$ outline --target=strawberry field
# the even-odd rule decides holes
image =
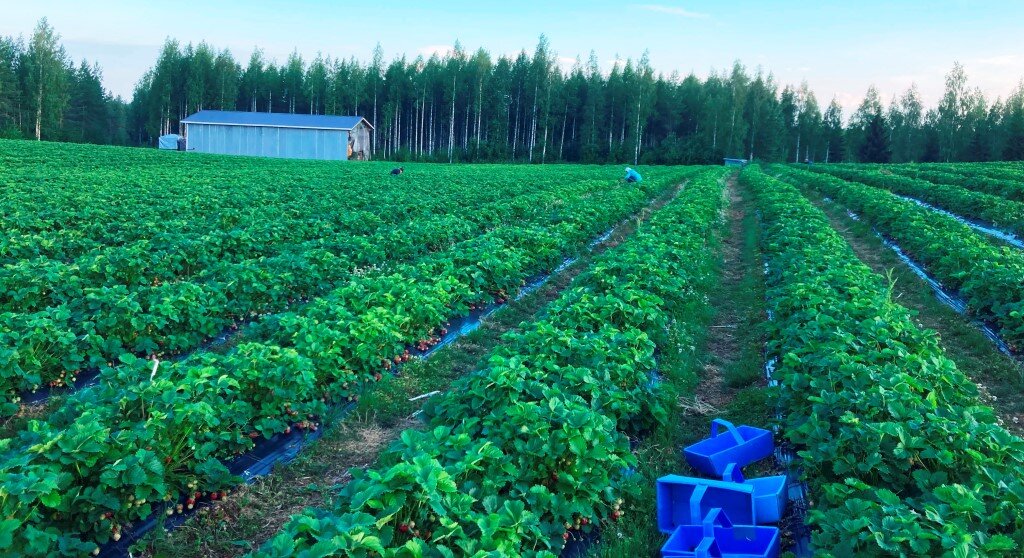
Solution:
[[[807,500],[793,500],[781,525],[784,547],[798,556],[1018,556],[1024,549],[1024,443],[1019,436],[1024,394],[1024,252],[1011,241],[1024,227],[1024,167],[1016,164],[796,165],[644,168],[642,184],[623,184],[620,167],[568,165],[410,165],[398,176],[385,164],[284,161],[0,140],[0,422],[0,555],[5,556],[306,556],[656,556],[664,537],[654,528],[652,485],[660,474],[689,472],[678,449],[704,436],[709,414],[776,430],[775,438],[794,459],[760,465],[806,486]],[[278,517],[216,514],[246,496],[257,475],[286,485],[284,473],[240,465],[286,445],[296,452],[349,435],[338,425],[378,415],[391,435],[345,475],[306,476],[294,491],[322,495],[312,508],[281,502]],[[470,352],[457,343],[477,328],[473,342],[485,344],[465,370],[418,390],[416,364]],[[498,330],[495,315],[518,308],[526,318]],[[179,542],[159,528],[163,522],[201,540]],[[932,290],[960,303],[959,315],[931,298]],[[913,282],[906,285],[891,274],[904,266]],[[327,472],[331,455],[307,458]],[[968,336],[982,329],[1003,344]],[[258,535],[243,529],[246,523],[265,523]]]
[[[435,344],[449,319],[481,306],[504,301],[530,278],[555,266],[679,180],[685,170],[654,171],[644,189],[624,188],[595,169],[568,167],[543,172],[534,168],[476,167],[455,172],[439,167],[392,178],[383,165],[339,166],[304,164],[275,168],[279,162],[209,158],[182,159],[124,150],[106,150],[98,155],[74,148],[11,143],[4,160],[5,221],[14,223],[4,251],[3,366],[8,415],[17,410],[19,395],[47,386],[54,397],[78,375],[94,370],[95,385],[77,389],[4,440],[2,547],[35,554],[88,552],[119,534],[120,526],[235,485],[224,463],[261,439],[298,428],[313,429],[330,404],[358,399],[361,388],[407,358],[410,348]],[[228,351],[194,350],[212,337],[248,321],[253,332]],[[155,359],[181,355],[155,366]]]
[[[162,357],[197,349],[202,343],[253,318],[286,310],[297,302],[320,297],[370,270],[386,277],[385,270],[474,240],[473,249],[482,253],[487,243],[515,243],[527,238],[541,243],[540,260],[558,258],[559,239],[568,234],[576,242],[595,227],[607,227],[654,192],[617,189],[613,180],[595,181],[593,171],[567,167],[557,173],[478,167],[456,174],[437,168],[422,180],[392,180],[383,165],[367,165],[340,170],[317,163],[295,165],[280,173],[277,162],[248,161],[244,164],[212,158],[186,162],[157,153],[111,150],[97,153],[57,145],[27,148],[9,141],[1,151],[5,235],[0,244],[0,371],[0,411],[11,413],[20,393],[73,384],[76,378],[111,366],[125,354]],[[499,226],[521,224],[509,233]]]

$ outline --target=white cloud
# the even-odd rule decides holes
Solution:
[[[454,50],[454,45],[428,45],[423,47],[419,48],[417,52],[427,58],[428,58],[435,54],[441,57],[451,54]]]
[[[999,55],[987,57],[979,58],[973,61],[975,63],[981,65],[996,66],[1000,67],[1015,66],[1022,62],[1022,56],[1015,54],[1005,54],[1003,55]]]
[[[709,14],[691,11],[680,7],[657,4],[645,4],[636,6],[643,10],[689,18],[698,19],[705,19],[710,17]]]
[[[573,57],[563,56],[557,56],[557,62],[560,68],[564,71],[571,71],[577,62],[577,58]]]

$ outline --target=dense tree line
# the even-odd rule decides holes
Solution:
[[[60,43],[60,38],[44,18],[27,41],[20,38],[0,37],[0,137],[20,137],[49,140],[115,144],[124,144],[128,142],[126,131],[128,106],[121,99],[112,97],[103,87],[100,67],[82,60],[77,66],[73,63]]]
[[[915,86],[886,104],[873,86],[848,120],[834,97],[824,108],[805,82],[797,86],[779,84],[769,72],[749,70],[739,63],[705,77],[656,74],[646,57],[616,62],[610,72],[602,72],[594,53],[564,71],[543,35],[533,52],[495,58],[482,48],[472,53],[458,46],[444,55],[385,61],[378,45],[370,62],[319,55],[308,61],[296,52],[280,65],[256,50],[244,65],[228,51],[167,40],[154,65],[138,83],[128,106],[102,91],[99,68],[88,64],[72,65],[44,19],[29,42],[0,38],[0,133],[34,138],[153,145],[158,135],[179,131],[179,120],[201,109],[362,115],[374,124],[373,147],[376,158],[458,161],[704,163],[732,156],[775,161],[970,161],[1024,159],[1024,84],[1006,98],[989,103],[978,89],[969,88],[963,68],[957,63],[947,77],[944,97],[936,108],[926,109]]]

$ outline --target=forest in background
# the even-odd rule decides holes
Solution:
[[[458,45],[448,54],[385,61],[379,44],[370,62],[319,55],[308,61],[296,52],[280,65],[256,50],[244,65],[227,50],[167,40],[152,68],[138,81],[130,101],[113,96],[103,88],[101,68],[84,60],[76,65],[61,46],[59,34],[43,18],[29,38],[0,37],[0,137],[126,145],[153,146],[159,134],[179,132],[179,120],[201,109],[357,115],[367,118],[377,128],[372,138],[375,159],[480,162],[556,162],[670,164],[716,163],[723,157],[741,157],[767,161],[879,162],[1024,160],[1024,83],[1006,97],[989,101],[979,89],[970,87],[963,67],[956,63],[947,76],[944,94],[937,107],[925,107],[915,86],[885,103],[873,85],[848,119],[835,97],[825,106],[805,83],[784,86],[762,69],[750,70],[737,61],[730,69],[712,72],[706,77],[656,74],[647,59],[618,61],[609,72],[601,72],[595,53],[564,71],[543,35],[532,54],[524,50],[514,57],[493,57],[483,48],[471,52]]]

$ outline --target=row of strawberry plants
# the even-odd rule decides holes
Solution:
[[[503,167],[467,166],[447,168],[409,167],[416,177],[396,179],[389,175],[387,163],[348,165],[325,162],[202,156],[185,158],[149,150],[83,146],[0,140],[0,187],[5,195],[0,207],[6,234],[0,238],[0,266],[40,257],[66,263],[83,254],[130,245],[142,246],[151,252],[190,253],[189,262],[199,262],[212,250],[222,252],[212,260],[237,260],[274,256],[273,248],[336,235],[337,230],[359,235],[368,234],[383,225],[406,221],[411,217],[445,211],[451,206],[470,206],[547,188],[554,182],[600,182],[601,173],[612,183],[617,174],[609,169],[606,174],[584,166],[565,166],[555,170],[530,167]],[[465,215],[472,219],[488,219],[487,215]],[[479,184],[496,183],[480,191]]]
[[[124,352],[137,352],[140,347],[126,347],[115,342],[121,337],[136,339],[140,343],[150,337],[145,325],[147,316],[129,296],[117,297],[118,306],[114,308],[96,307],[94,298],[88,297],[90,315],[97,321],[102,320],[107,326],[98,336],[94,329],[81,336],[69,334],[66,329],[48,327],[34,315],[24,322],[16,322],[17,315],[5,315],[11,325],[5,339],[21,351],[7,353],[11,366],[5,367],[12,382],[29,378],[33,364],[44,372],[48,371],[60,382],[64,377],[63,370],[80,365],[84,355],[93,355],[90,364],[101,363],[105,360],[117,360]],[[568,223],[567,216],[572,216],[576,223],[598,221],[609,208],[618,213],[637,207],[646,197],[636,190],[613,189],[595,192],[583,184],[558,188],[518,199],[506,204],[516,209],[483,207],[492,221],[497,214],[512,221],[527,223],[540,220],[555,226]],[[325,253],[318,262],[298,261],[285,274],[287,279],[313,282],[301,285],[291,284],[292,290],[259,288],[263,283],[257,279],[273,280],[273,277],[255,277],[248,275],[237,277],[233,284],[264,295],[277,294],[268,303],[277,301],[280,306],[283,297],[292,298],[324,290],[335,281],[325,281],[323,268],[331,268],[330,263],[336,264],[336,271],[349,271],[339,263],[340,259]],[[364,251],[373,254],[390,250],[394,261],[411,258],[414,253],[406,253],[383,241],[375,245],[366,245]],[[207,297],[193,296],[192,300],[199,301],[215,311],[217,301],[226,297]],[[559,197],[557,207],[546,212],[538,210],[544,198]],[[671,181],[661,177],[653,182],[648,192],[658,191]],[[461,236],[471,236],[472,229],[461,230],[448,241]],[[448,224],[442,217],[427,225],[443,227]],[[167,311],[156,316],[169,324]],[[195,334],[189,339],[193,344],[202,338]],[[602,204],[593,204],[594,196],[600,196]],[[58,338],[69,347],[52,341]],[[217,328],[206,328],[213,333]],[[65,310],[63,318],[68,319]]]
[[[81,146],[0,140],[0,185],[6,194],[1,208],[7,234],[0,243],[0,265],[40,257],[66,263],[99,249],[144,242],[152,252],[180,246],[179,250],[189,251],[194,262],[225,243],[231,245],[224,258],[268,256],[269,247],[326,236],[338,226],[364,233],[422,206],[432,207],[431,197],[419,195],[408,199],[394,194],[417,187],[389,180],[381,166],[344,166],[256,159],[243,161],[221,157],[182,158],[169,154],[137,149],[107,148],[88,149]]]
[[[994,195],[966,189],[960,186],[936,183],[873,169],[860,169],[838,165],[833,166],[812,166],[807,168],[822,173],[827,173],[846,180],[859,182],[891,191],[899,195],[914,198],[928,203],[965,218],[991,224],[1018,235],[1024,235],[1024,203],[1010,200]]]
[[[1009,161],[1007,162],[998,162],[976,163],[971,164],[965,163],[943,164],[945,163],[929,163],[921,164],[920,166],[927,169],[940,169],[951,168],[959,173],[978,176],[1000,180],[1006,180],[1020,183],[1024,181],[1024,165],[1019,161]]]
[[[1019,202],[1024,202],[1024,172],[1019,180],[1012,180],[990,177],[978,172],[979,168],[974,164],[965,164],[961,163],[938,167],[927,165],[896,165],[885,167],[895,173],[913,178],[922,179],[937,184],[953,185]]]
[[[966,300],[972,314],[997,325],[1001,335],[1015,352],[1024,347],[1024,258],[1024,253],[1012,248],[995,246],[988,238],[953,218],[900,198],[885,190],[826,175],[774,167],[788,181],[813,188],[833,198],[866,218],[883,234],[891,238],[912,258],[924,267],[945,286],[959,292]]]
[[[191,278],[198,274],[211,275],[209,268],[224,263],[258,266],[262,260],[298,250],[344,248],[346,243],[335,244],[352,236],[365,237],[387,227],[398,228],[453,213],[453,207],[521,204],[518,197],[546,193],[562,184],[581,184],[588,181],[592,187],[606,189],[614,180],[584,180],[583,171],[574,168],[555,172],[543,179],[518,170],[490,174],[476,168],[466,171],[468,180],[455,187],[447,184],[449,176],[433,170],[414,184],[384,184],[379,178],[362,184],[350,184],[366,178],[357,173],[347,177],[344,187],[307,188],[293,200],[263,195],[263,190],[283,190],[291,186],[238,185],[228,192],[255,205],[242,215],[234,208],[222,208],[183,227],[172,229],[157,216],[150,217],[150,235],[130,241],[121,226],[138,223],[138,228],[146,230],[145,216],[127,216],[114,212],[96,214],[96,220],[115,230],[103,243],[68,261],[30,254],[5,261],[0,280],[0,308],[31,310],[79,298],[81,288],[121,285],[132,287]],[[75,212],[78,205],[93,203],[86,199],[72,205],[61,197],[49,202],[51,227],[65,233],[71,225],[57,220]],[[459,219],[474,225],[492,226],[503,217],[498,211],[459,214],[449,225],[462,226]],[[408,235],[408,243],[445,242],[440,231],[412,231]],[[177,213],[183,201],[150,202],[146,207]],[[18,212],[43,211],[33,204],[19,209],[7,207],[10,220],[17,220]],[[540,198],[524,208],[549,208],[558,198]],[[13,190],[8,192],[14,200],[40,194],[32,190],[24,191]],[[45,238],[33,238],[29,247],[43,248],[49,244]],[[117,187],[109,187],[118,196],[131,194]],[[78,185],[81,193],[88,198],[86,186]],[[146,204],[144,198],[132,202]]]
[[[942,351],[936,334],[916,327],[911,311],[893,302],[890,285],[859,261],[825,216],[788,183],[771,178],[752,166],[740,176],[756,193],[765,231],[764,249],[768,268],[768,300],[774,314],[769,352],[778,359],[777,376],[782,382],[781,403],[786,412],[786,434],[797,448],[813,496],[809,520],[815,526],[814,545],[823,556],[1014,556],[1024,547],[1024,484],[1018,472],[1024,464],[1024,442],[999,426],[994,411],[978,402],[977,389]]]
[[[548,188],[553,184],[582,182],[583,169],[561,170],[545,179],[519,170],[496,174],[473,168],[462,172],[468,180],[454,188],[444,186],[450,181],[450,175],[434,170],[414,183],[388,181],[379,176],[369,177],[361,166],[346,174],[325,177],[311,176],[312,184],[285,182],[274,186],[252,181],[255,177],[217,167],[209,171],[230,185],[212,188],[207,176],[191,176],[188,189],[174,183],[164,186],[143,181],[149,175],[130,167],[101,175],[92,169],[66,178],[75,188],[47,188],[49,182],[27,184],[33,188],[18,188],[19,183],[5,184],[5,203],[0,206],[4,214],[8,242],[16,228],[11,226],[27,213],[49,232],[79,232],[91,225],[113,230],[98,248],[113,252],[109,257],[90,249],[86,260],[74,264],[86,286],[102,286],[104,268],[129,269],[130,277],[115,277],[118,283],[133,284],[189,276],[188,265],[201,270],[221,261],[238,261],[274,256],[267,248],[276,244],[295,245],[308,240],[370,234],[382,226],[400,224],[436,213],[448,213],[452,206],[489,203]],[[25,254],[13,263],[34,263],[20,282],[29,283],[32,276],[39,276],[48,290],[65,282],[61,268],[54,266],[65,262]],[[263,170],[264,162],[231,163],[231,169]],[[489,213],[463,215],[467,220],[494,223]],[[227,207],[208,207],[195,199],[199,194]],[[41,251],[51,243],[35,238],[27,247]],[[0,181],[16,181],[18,168],[12,168]],[[86,226],[71,218],[82,212],[90,217]],[[108,180],[96,185],[88,179],[98,174]],[[198,205],[207,210],[197,216],[191,210]],[[186,213],[190,222],[181,223],[177,213]],[[130,240],[137,230],[147,231],[142,237]],[[329,178],[344,180],[343,185],[325,181]],[[18,300],[22,309],[34,300]],[[140,180],[143,184],[123,184],[127,180]],[[146,259],[137,259],[140,252],[152,255]],[[46,282],[48,276],[55,276],[63,280]],[[290,170],[308,170],[301,166]]]
[[[0,390],[12,399],[15,392],[47,384],[59,386],[72,382],[79,371],[115,361],[124,353],[143,355],[188,351],[235,322],[263,313],[280,311],[297,299],[313,297],[343,282],[354,270],[414,258],[478,234],[504,220],[529,222],[538,219],[566,219],[571,213],[602,211],[592,204],[596,195],[612,207],[626,199],[633,203],[645,198],[640,192],[602,185],[596,192],[593,183],[550,184],[545,188],[509,200],[493,194],[495,189],[514,195],[519,190],[494,181],[468,188],[493,201],[473,204],[479,209],[479,216],[460,217],[443,213],[422,215],[418,220],[387,227],[368,236],[325,239],[317,249],[261,261],[257,264],[224,262],[212,266],[202,274],[206,281],[140,285],[129,277],[142,276],[146,266],[137,261],[117,261],[103,267],[118,278],[118,285],[101,288],[88,287],[89,281],[77,276],[55,276],[63,285],[59,290],[61,303],[37,312],[0,314]],[[668,181],[658,176],[646,193],[662,188]],[[460,211],[453,203],[446,211]]]
[[[224,463],[254,446],[254,440],[299,428],[313,428],[331,405],[358,398],[359,392],[407,356],[402,349],[415,343],[428,344],[450,316],[465,313],[469,307],[512,294],[532,273],[556,267],[563,257],[636,208],[626,202],[610,205],[606,202],[598,215],[580,211],[574,219],[567,215],[543,226],[524,223],[499,226],[482,236],[416,262],[362,275],[298,312],[274,316],[264,322],[265,341],[244,343],[226,354],[199,353],[181,362],[162,365],[152,381],[137,382],[151,371],[149,361],[125,357],[123,365],[104,371],[100,385],[70,397],[47,421],[31,421],[15,438],[1,442],[5,459],[0,469],[0,550],[28,556],[87,553],[106,541],[119,538],[122,526],[176,503],[190,507],[198,497],[214,497],[235,483]]]
[[[262,259],[274,257],[279,246],[300,247],[290,253],[319,249],[341,252],[347,245],[333,242],[338,238],[369,235],[384,227],[428,220],[462,205],[476,206],[503,201],[563,183],[576,183],[594,173],[575,166],[544,175],[517,168],[500,174],[473,167],[460,169],[458,188],[448,187],[454,173],[434,170],[414,182],[392,180],[380,165],[345,166],[254,159],[240,163],[237,159],[211,157],[185,160],[172,154],[104,147],[91,151],[75,146],[26,142],[3,142],[0,182],[6,197],[0,206],[7,234],[0,240],[0,249],[8,248],[20,229],[39,234],[18,245],[26,250],[0,259],[5,266],[0,276],[0,298],[13,296],[11,309],[23,312],[82,298],[81,288],[120,285],[133,287],[178,280],[227,262],[259,268]],[[66,233],[96,240],[68,270],[65,258],[49,258],[42,255],[59,243],[44,235]],[[410,231],[406,240],[411,245],[445,242],[443,227],[436,231]],[[460,214],[459,219],[490,226],[496,222],[490,212]],[[366,248],[372,241],[351,249],[354,254],[377,254],[381,251]],[[557,202],[557,197],[537,201],[541,207]],[[273,173],[276,183],[266,184],[266,175]],[[454,219],[449,227],[465,226]],[[381,264],[381,257],[364,265]]]
[[[600,256],[547,310],[540,320],[506,337],[480,370],[459,381],[425,408],[426,429],[409,429],[384,453],[375,469],[354,472],[355,478],[344,488],[334,510],[311,510],[295,517],[255,555],[265,557],[307,555],[386,556],[555,556],[571,540],[584,538],[599,525],[619,520],[628,470],[636,464],[628,439],[668,416],[652,386],[656,352],[667,344],[668,326],[674,315],[692,315],[681,309],[704,304],[715,275],[714,238],[724,203],[720,169],[706,171],[692,180],[678,200],[657,212],[630,240]]]
[[[233,234],[230,241],[216,238],[217,233],[196,233],[165,238],[158,242],[147,240],[124,245],[97,248],[69,263],[43,258],[29,258],[4,266],[0,281],[0,310],[30,312],[56,306],[72,304],[88,292],[117,287],[133,292],[181,282],[201,284],[231,278],[241,270],[273,268],[281,258],[316,250],[361,256],[361,250],[389,239],[396,250],[408,250],[413,236],[423,235],[429,241],[446,229],[427,226],[418,230],[412,224],[427,224],[444,217],[455,231],[475,224],[472,220],[451,215],[446,210],[435,213],[422,213],[389,223],[378,221],[369,230],[361,231],[356,227],[339,226],[322,230],[315,239],[296,239],[256,254],[245,253],[253,246],[267,245],[247,234]],[[380,262],[372,248],[364,257],[366,266]],[[385,204],[380,208],[386,211],[392,207]]]

